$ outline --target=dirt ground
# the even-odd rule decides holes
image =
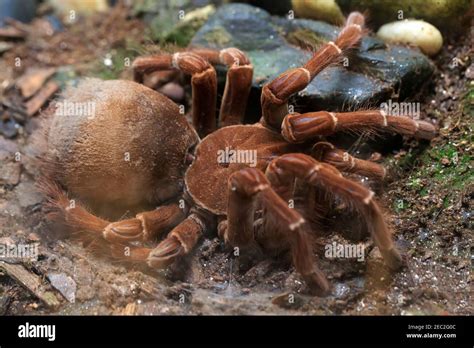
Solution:
[[[45,220],[41,204],[42,198],[34,188],[36,169],[29,157],[34,155],[31,140],[39,122],[37,116],[18,121],[17,135],[9,139],[0,135],[0,150],[24,155],[17,167],[11,168],[10,176],[20,171],[18,184],[0,186],[0,243],[39,243],[39,260],[19,265],[40,282],[34,290],[27,290],[21,282],[0,267],[0,314],[262,314],[321,315],[340,314],[352,315],[399,314],[469,315],[473,313],[471,264],[472,250],[473,197],[474,193],[472,162],[473,90],[472,34],[447,39],[442,51],[434,60],[437,70],[423,93],[421,111],[439,126],[439,135],[429,144],[399,137],[390,143],[390,150],[384,161],[391,174],[390,179],[379,190],[381,204],[386,207],[388,218],[395,231],[396,243],[407,259],[407,266],[398,273],[390,273],[370,240],[363,241],[367,251],[363,262],[346,259],[327,260],[324,256],[324,245],[335,241],[344,242],[341,236],[330,234],[316,238],[317,262],[333,284],[332,294],[325,298],[312,297],[293,268],[282,258],[269,258],[243,269],[216,237],[204,239],[192,255],[165,271],[155,271],[139,266],[124,265],[89,252],[79,242],[66,238],[62,233],[52,232]],[[12,60],[18,55],[23,57],[26,65],[42,67],[72,65],[75,71],[61,70],[62,74],[105,76],[93,62],[104,58],[107,49],[122,53],[132,49],[129,41],[142,35],[143,29],[140,24],[119,16],[111,20],[101,21],[96,35],[83,36],[60,33],[41,39],[30,36],[0,57],[0,65],[4,80],[12,80],[21,75],[25,70],[12,68]],[[60,44],[69,46],[60,52],[55,51]],[[107,70],[108,77],[116,77],[114,70]],[[123,31],[111,30],[122,23]]]

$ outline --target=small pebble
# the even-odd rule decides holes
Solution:
[[[416,45],[420,48],[422,52],[430,56],[436,55],[440,50],[443,44],[443,39],[439,30],[431,24],[421,20],[416,20],[407,20],[392,22],[384,25],[378,30],[377,35],[386,42],[393,43],[403,43]]]
[[[308,1],[296,0],[292,0],[292,5],[293,9],[298,17],[310,18],[324,21],[335,24],[342,24],[344,21],[344,17],[340,8],[335,0],[316,0]]]
[[[47,277],[53,287],[59,291],[70,303],[75,303],[77,285],[75,281],[70,277],[63,273],[48,273]]]

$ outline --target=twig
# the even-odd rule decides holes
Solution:
[[[8,275],[19,283],[49,307],[52,308],[58,307],[61,304],[53,292],[44,290],[42,283],[41,278],[25,269],[23,265],[17,264],[10,264],[0,260],[0,269],[4,271]]]

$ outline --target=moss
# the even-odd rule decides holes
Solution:
[[[138,52],[130,47],[131,48],[122,48],[116,49],[111,51],[109,55],[98,61],[91,70],[89,77],[90,76],[100,78],[106,80],[115,79],[119,79],[124,70],[128,69],[136,56],[138,56]],[[106,65],[105,62],[106,59],[111,61],[111,65]]]
[[[160,12],[157,16],[156,15],[150,23],[151,38],[152,40],[160,43],[164,42],[166,38],[171,32],[175,26],[177,21],[174,16],[165,12]]]
[[[159,12],[160,8],[160,3],[154,0],[134,0],[133,3],[132,7],[131,12],[133,16],[138,16],[143,15],[149,13],[155,13]]]
[[[184,47],[188,46],[188,45],[195,34],[199,29],[205,22],[205,19],[200,19],[198,20],[194,20],[180,23],[171,30],[164,38],[164,42],[172,43],[179,46]]]
[[[408,182],[407,185],[413,189],[418,190],[422,188],[423,187],[422,180],[419,178],[414,178]]]
[[[424,197],[428,195],[429,194],[429,190],[425,187],[424,187],[419,191],[419,195],[422,197]]]
[[[474,183],[474,173],[472,169],[473,157],[468,154],[461,154],[457,147],[452,144],[449,143],[430,149],[423,153],[419,159],[416,168],[409,177],[406,185],[408,189],[414,191],[419,195],[423,197],[434,191],[445,191],[448,193],[443,204],[447,206],[451,198],[466,187]],[[405,163],[415,156],[411,155],[406,155]]]
[[[298,29],[288,34],[286,38],[289,43],[304,49],[316,50],[322,45],[327,42],[325,39],[319,36],[311,30],[307,29]]]
[[[447,188],[462,189],[468,184],[473,183],[474,179],[474,174],[472,171],[472,157],[466,154],[460,155],[457,147],[449,143],[441,146],[435,147],[429,150],[422,155],[420,159],[420,165],[417,171],[412,174],[409,179],[409,183],[417,183],[424,179],[428,180],[430,185],[436,184],[437,188],[449,189]],[[422,188],[415,184],[406,185],[417,191]]]
[[[161,45],[169,43],[183,47],[187,46],[196,33],[213,13],[215,13],[215,7],[212,5],[207,5],[186,13],[186,15],[181,20],[176,18],[176,14],[179,8],[174,8],[161,11],[153,19],[150,24],[151,34],[152,40],[156,41]]]
[[[452,199],[467,187],[474,184],[474,173],[473,168],[474,161],[473,150],[474,136],[472,131],[474,110],[474,84],[469,83],[461,104],[459,115],[460,119],[456,126],[446,131],[446,134],[441,136],[438,142],[425,149],[418,148],[410,149],[407,154],[397,161],[388,158],[387,162],[401,171],[410,171],[406,186],[409,190],[414,191],[421,196],[425,196],[432,192],[446,191],[446,195],[443,205],[448,205]]]
[[[224,28],[220,27],[212,30],[208,32],[204,35],[204,37],[208,43],[217,45],[218,46],[223,46],[229,43],[232,37],[231,36]]]

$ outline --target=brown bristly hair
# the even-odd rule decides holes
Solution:
[[[70,200],[65,191],[61,188],[59,184],[45,178],[41,178],[38,182],[39,190],[44,193],[47,199],[45,207],[50,211],[47,218],[58,221],[60,218],[64,224],[72,228],[73,230],[91,233],[95,234],[102,233],[103,230],[110,222],[94,215],[87,210],[81,203]]]

